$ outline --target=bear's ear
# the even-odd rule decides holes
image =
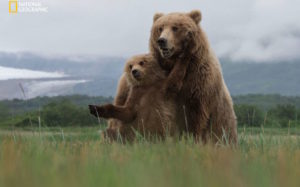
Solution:
[[[198,10],[195,10],[191,11],[189,14],[188,12],[188,16],[189,16],[193,19],[196,24],[200,24],[199,23],[201,20],[202,16],[200,11]]]
[[[158,19],[163,16],[163,13],[156,13],[153,18],[153,22],[154,22]]]

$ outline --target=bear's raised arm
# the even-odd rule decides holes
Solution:
[[[130,122],[134,120],[136,116],[136,112],[132,108],[124,106],[116,106],[111,104],[108,104],[100,106],[94,105],[89,105],[89,107],[90,113],[96,117],[101,117],[107,119],[112,118],[120,120],[126,123]]]
[[[184,78],[185,78],[190,59],[185,60],[179,59],[175,62],[175,64],[168,77],[165,83],[164,88],[166,92],[167,95],[171,93],[177,94],[176,93],[180,92],[181,89],[183,84]]]

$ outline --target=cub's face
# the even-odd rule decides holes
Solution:
[[[146,55],[138,55],[131,58],[127,61],[124,72],[126,73],[127,79],[130,84],[135,85],[144,85],[153,83],[156,80],[165,76],[165,74],[161,68],[160,68],[158,63],[155,60],[153,56],[149,54],[144,54]]]
[[[188,46],[189,42],[192,38],[193,32],[197,32],[199,23],[201,19],[201,13],[198,11],[193,11],[187,14],[181,13],[172,13],[165,15],[159,13],[155,15],[153,19],[154,21],[152,29],[151,43],[160,53],[163,58],[167,59],[171,57],[184,51],[184,49]]]

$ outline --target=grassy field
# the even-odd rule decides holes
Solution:
[[[177,141],[169,140],[159,143],[150,143],[142,140],[131,145],[123,145],[118,143],[108,144],[102,141],[99,136],[98,128],[90,128],[44,129],[13,129],[15,130],[5,129],[0,130],[0,186],[6,187],[13,186],[40,186],[53,186],[57,187],[62,186],[105,186],[152,187],[183,186],[187,187],[200,186],[289,186],[300,186],[300,129],[263,129],[259,128],[247,129],[239,128],[239,145],[233,148],[222,144],[217,146],[194,144],[192,140],[185,140]]]

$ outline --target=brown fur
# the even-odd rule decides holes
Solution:
[[[171,13],[166,15],[160,14],[155,14],[150,40],[150,50],[160,64],[162,68],[170,72],[166,82],[165,89],[178,92],[178,96],[179,104],[182,109],[178,114],[181,118],[185,116],[187,120],[187,127],[181,127],[194,135],[197,140],[201,137],[204,142],[211,140],[215,142],[222,139],[224,134],[228,135],[228,140],[233,143],[237,143],[237,134],[236,117],[233,108],[232,100],[223,78],[220,65],[218,59],[211,49],[206,36],[201,27],[198,25],[201,20],[201,13],[198,11],[193,11],[189,13]],[[160,46],[157,41],[162,38],[166,40],[166,45]]]
[[[90,105],[90,112],[96,116],[107,118],[113,118],[121,121],[114,121],[108,129],[106,134],[111,134],[111,132],[116,132],[113,127],[119,128],[119,131],[122,137],[130,141],[134,140],[135,136],[135,130],[146,137],[151,139],[156,137],[163,138],[168,134],[174,135],[175,131],[175,121],[176,107],[174,99],[165,99],[164,94],[161,90],[166,76],[166,72],[160,68],[159,64],[155,60],[150,54],[145,55],[141,55],[131,58],[127,63],[125,67],[124,74],[120,81],[118,95],[117,94],[115,105],[107,104],[109,105],[98,106]],[[140,75],[138,78],[134,77],[132,73],[135,70],[139,71]],[[125,97],[128,93],[125,104],[117,105],[124,101],[123,96]],[[124,81],[126,77],[127,83],[124,83]],[[126,91],[129,87],[129,92]]]
[[[117,91],[117,92],[114,99],[114,105],[119,106],[124,106],[126,101],[128,97],[129,90],[129,86],[126,78],[126,74],[124,73],[121,77],[118,84]],[[122,124],[122,123],[120,120],[116,119],[109,119],[108,121],[108,125],[107,129],[101,134],[106,138],[107,138],[111,141],[116,140],[119,133],[119,129],[121,128]]]

